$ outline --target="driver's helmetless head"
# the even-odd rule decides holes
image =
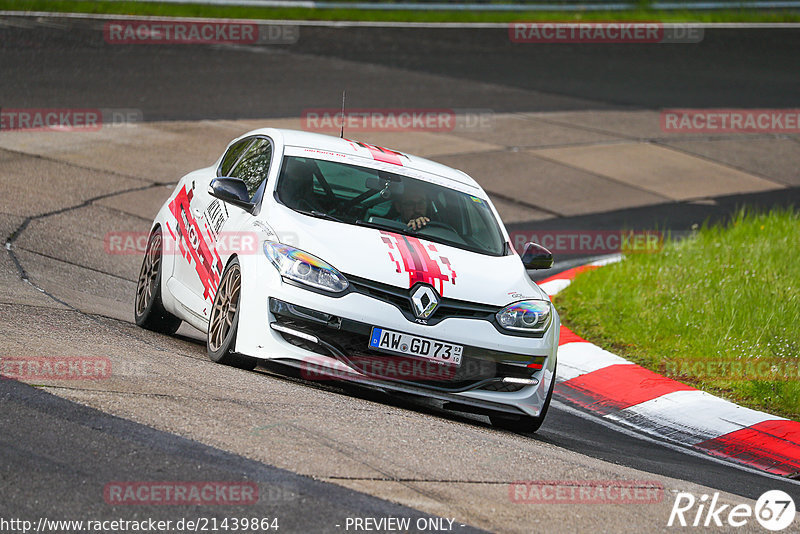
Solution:
[[[406,188],[405,192],[395,203],[396,208],[403,220],[409,220],[420,217],[428,217],[429,203],[427,195],[422,188],[413,186]]]

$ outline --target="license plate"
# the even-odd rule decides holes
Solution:
[[[426,358],[439,362],[460,365],[464,346],[429,339],[375,327],[373,327],[370,338],[369,347],[395,353]]]

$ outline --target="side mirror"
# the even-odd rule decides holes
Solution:
[[[546,248],[536,243],[530,242],[526,244],[522,257],[522,262],[526,269],[548,269],[552,267],[554,261],[552,253]]]
[[[242,208],[249,212],[253,211],[255,204],[250,201],[250,197],[245,182],[238,178],[228,177],[221,177],[213,179],[207,192],[212,196],[229,203]]]

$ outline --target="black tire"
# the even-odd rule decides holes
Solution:
[[[207,350],[209,358],[215,362],[246,370],[252,370],[256,367],[258,360],[249,356],[238,354],[233,351],[238,328],[241,281],[241,269],[238,259],[234,258],[229,263],[222,275],[218,289],[213,302],[207,335]]]
[[[153,331],[170,335],[175,333],[181,325],[181,320],[164,309],[161,297],[162,263],[162,247],[163,241],[161,229],[156,227],[150,236],[137,283],[137,291],[134,306],[135,321],[138,326]]]
[[[545,419],[552,398],[555,382],[555,375],[553,379],[540,415],[536,417],[528,416],[505,414],[490,415],[490,420],[493,426],[517,433],[526,434],[532,434],[539,430]]]

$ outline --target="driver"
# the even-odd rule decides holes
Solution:
[[[417,185],[412,185],[407,183],[404,194],[394,201],[394,207],[398,215],[397,220],[406,223],[409,228],[413,230],[419,230],[426,226],[430,221],[431,205],[426,193],[423,188]]]

